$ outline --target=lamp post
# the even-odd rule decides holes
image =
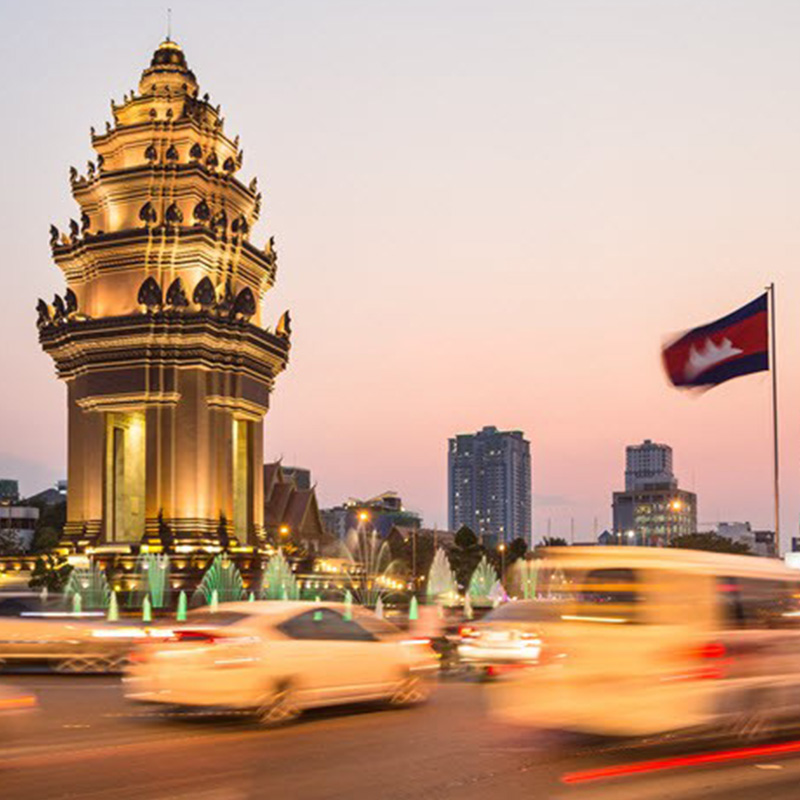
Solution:
[[[500,575],[501,583],[504,579],[505,569],[505,557],[506,545],[504,542],[499,544],[498,549],[501,555],[501,577]]]
[[[679,520],[679,514],[682,509],[683,505],[680,499],[676,498],[670,502],[669,508],[673,513],[673,517],[668,528],[668,544],[670,543],[674,526]]]
[[[416,529],[412,529],[412,583],[414,596],[416,596],[417,588],[417,544]]]
[[[376,575],[370,576],[369,572],[370,566],[370,558],[364,558],[364,553],[369,552],[366,548],[367,544],[365,536],[368,522],[370,518],[369,512],[362,508],[358,513],[357,517],[358,521],[358,529],[356,538],[358,551],[361,555],[357,557],[363,561],[362,568],[363,572],[362,589],[369,589],[371,585],[371,581],[377,579]]]

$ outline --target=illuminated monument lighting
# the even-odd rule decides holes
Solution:
[[[262,430],[275,378],[287,365],[290,346],[289,312],[282,316],[274,332],[261,326],[260,301],[275,281],[276,259],[272,238],[262,250],[249,242],[249,233],[259,214],[261,198],[254,178],[247,186],[236,178],[243,158],[238,139],[227,138],[219,109],[198,93],[198,85],[178,44],[168,40],[159,46],[137,89],[112,108],[114,122],[91,140],[98,157],[84,177],[70,169],[72,193],[80,208],[80,222],[70,221],[68,235],[51,228],[52,256],[65,275],[67,290],[50,305],[39,300],[37,322],[42,348],[51,355],[68,392],[68,516],[64,539],[80,549],[97,544],[137,544],[143,540],[190,544],[217,543],[221,535],[231,543],[258,545],[263,539]]]

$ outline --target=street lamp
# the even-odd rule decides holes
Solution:
[[[284,524],[280,526],[279,530],[279,534],[283,537],[287,537],[289,536],[291,531],[290,526]]]
[[[683,504],[680,499],[676,498],[670,502],[670,508],[672,512],[676,515],[682,510]],[[671,540],[672,533],[675,526],[678,521],[676,517],[673,517],[671,523],[668,527],[668,545]]]
[[[498,547],[501,555],[501,581],[503,580],[505,572],[505,559],[506,543],[500,543]]]
[[[412,528],[412,571],[413,591],[415,596],[416,594],[418,586],[417,581],[417,538],[416,536],[417,532],[416,528]]]

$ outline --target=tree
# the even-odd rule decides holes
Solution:
[[[715,533],[691,533],[674,537],[669,543],[669,547],[735,554],[751,554],[751,549],[747,544],[735,541]]]
[[[225,515],[221,512],[217,529],[217,537],[223,552],[227,552],[230,542],[230,538],[228,532],[227,520]]]
[[[58,544],[60,537],[60,533],[54,528],[47,526],[37,526],[32,541],[30,551],[33,553],[45,553],[50,551]]]
[[[50,504],[40,501],[29,501],[30,505],[39,509],[39,517],[36,524],[30,550],[34,553],[47,553],[55,547],[62,536],[66,520],[66,501]]]
[[[47,553],[38,558],[35,564],[29,584],[30,588],[46,588],[50,592],[61,592],[66,584],[72,570],[66,559]]]
[[[158,535],[164,552],[168,554],[172,553],[172,549],[174,544],[174,537],[170,527],[163,518],[163,509],[160,509],[158,515]]]
[[[478,539],[475,533],[466,525],[462,525],[456,533],[454,539],[455,546],[463,549],[467,549],[478,544]]]
[[[455,574],[459,586],[466,587],[473,573],[485,552],[476,535],[468,526],[464,525],[457,532],[454,538],[454,546],[450,552],[450,562]]]
[[[409,531],[405,536],[401,529],[394,527],[387,537],[386,542],[389,550],[391,561],[396,564],[402,564],[405,572],[410,576],[412,565],[416,563],[417,576],[426,576],[430,569],[435,554],[432,534],[421,534],[417,531]]]
[[[568,546],[568,542],[562,537],[554,537],[548,536],[543,538],[542,542],[542,546],[547,547],[561,547]]]
[[[506,563],[510,564],[517,560],[525,557],[528,551],[527,541],[521,537],[516,537],[508,546],[508,550],[506,556]]]
[[[0,533],[0,556],[5,556],[16,555],[20,553],[22,548],[16,533],[10,530],[2,530]]]

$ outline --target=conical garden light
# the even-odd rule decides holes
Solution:
[[[152,607],[150,597],[149,595],[145,595],[143,602],[142,609],[142,622],[147,623],[152,622]]]
[[[346,588],[344,596],[344,616],[345,620],[352,620],[353,616],[353,599],[351,591]]]
[[[107,613],[107,620],[110,622],[118,621],[119,615],[118,603],[116,591],[111,591]]]

